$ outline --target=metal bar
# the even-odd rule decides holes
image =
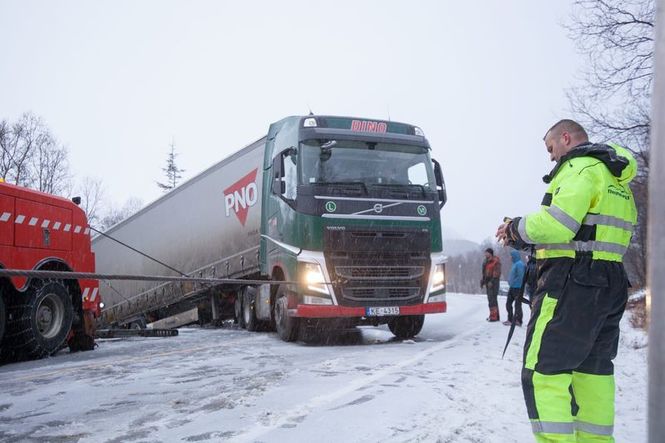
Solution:
[[[284,281],[264,280],[208,278],[200,277],[155,276],[147,275],[118,275],[76,272],[54,271],[23,270],[11,269],[0,269],[0,277],[23,277],[45,279],[84,279],[109,280],[159,281],[190,282],[217,284],[267,284],[271,285],[288,284],[299,284],[299,282],[293,281]],[[318,284],[331,284],[326,282],[315,283]]]
[[[654,88],[652,98],[651,137],[648,224],[648,252],[647,309],[649,321],[648,378],[648,441],[652,443],[661,442],[665,433],[665,359],[665,263],[662,259],[665,248],[665,168],[665,30],[665,0],[658,0],[656,18],[654,59],[655,57]]]
[[[169,337],[178,336],[179,333],[177,329],[101,329],[96,331],[95,336],[97,338],[108,338],[131,337],[135,336],[148,337]]]

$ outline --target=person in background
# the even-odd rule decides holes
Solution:
[[[532,254],[528,256],[526,267],[527,278],[525,284],[525,290],[524,294],[528,300],[528,304],[531,306],[532,299],[536,289],[537,283],[537,274],[536,261],[535,256]]]
[[[502,324],[507,325],[511,325],[513,321],[513,302],[515,305],[514,314],[515,324],[518,326],[522,326],[522,322],[523,316],[521,295],[522,291],[522,287],[524,280],[525,266],[518,251],[513,249],[510,253],[512,261],[512,266],[508,277],[509,287],[506,303],[506,307],[508,319]]]
[[[482,276],[480,282],[481,289],[484,286],[486,290],[488,300],[489,314],[487,321],[492,322],[500,321],[497,297],[498,295],[501,272],[501,263],[498,257],[494,255],[494,252],[492,248],[487,248],[484,253],[485,255],[485,259],[482,266]]]

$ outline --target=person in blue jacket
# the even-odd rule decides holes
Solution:
[[[523,318],[522,306],[522,302],[519,296],[523,281],[525,266],[518,251],[513,249],[510,253],[512,261],[512,266],[508,278],[509,286],[509,290],[507,295],[506,308],[508,316],[508,320],[503,323],[506,325],[511,325],[513,320],[513,303],[515,304],[514,315],[516,325],[521,326]]]

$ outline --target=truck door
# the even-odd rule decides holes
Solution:
[[[17,247],[35,248],[66,251],[72,249],[72,232],[77,228],[72,223],[72,217],[71,210],[59,207],[27,200],[17,199],[15,217],[15,243]]]

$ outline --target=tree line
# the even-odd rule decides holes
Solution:
[[[0,120],[0,178],[5,182],[68,198],[75,196],[81,197],[81,208],[86,212],[89,225],[98,230],[105,230],[136,212],[143,206],[143,200],[131,196],[120,206],[109,202],[105,194],[103,182],[100,178],[90,177],[74,178],[70,171],[67,147],[59,142],[53,133],[41,118],[31,112],[26,112],[13,122],[6,119]],[[167,158],[167,166],[163,169],[166,179],[165,183],[157,182],[158,187],[167,193],[178,185],[183,169],[178,168],[175,162],[176,155],[175,145],[172,141]]]

